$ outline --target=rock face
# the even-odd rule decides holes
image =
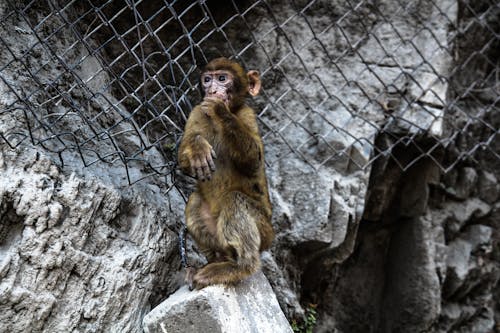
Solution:
[[[395,0],[365,1],[241,1],[229,8],[214,1],[132,2],[109,1],[98,7],[88,2],[15,3],[0,0],[0,42],[7,51],[0,53],[0,332],[142,332],[181,331],[290,331],[289,321],[316,323],[316,332],[492,332],[500,321],[499,260],[500,185],[498,89],[498,7],[486,1],[433,0],[414,3]],[[189,110],[199,97],[196,68],[209,58],[223,55],[235,56],[247,67],[261,70],[264,93],[255,102],[264,141],[276,239],[272,249],[262,257],[264,276],[260,274],[235,288],[211,287],[196,293],[177,288],[179,261],[176,236],[191,183],[175,171],[175,147]],[[203,259],[189,242],[190,263],[203,264]]]
[[[142,318],[151,307],[177,288],[177,284],[171,275],[178,269],[177,236],[172,230],[182,217],[182,211],[171,209],[183,204],[182,198],[175,192],[165,195],[167,187],[164,181],[151,178],[132,187],[127,186],[127,176],[144,177],[148,174],[140,165],[131,165],[128,174],[120,163],[95,163],[84,168],[82,164],[82,155],[89,164],[95,157],[96,147],[104,154],[117,148],[114,144],[132,148],[139,143],[136,137],[125,135],[113,142],[105,137],[93,149],[89,144],[81,151],[67,151],[56,154],[64,140],[46,139],[43,148],[29,143],[30,135],[26,126],[30,123],[33,142],[58,131],[71,135],[72,131],[79,133],[83,139],[94,136],[91,128],[85,126],[67,104],[61,100],[53,105],[36,109],[38,113],[31,114],[16,98],[16,94],[30,95],[33,101],[43,102],[41,91],[50,90],[44,83],[61,74],[62,70],[46,50],[37,50],[37,38],[27,22],[17,15],[5,16],[9,6],[0,0],[0,14],[2,21],[0,36],[13,53],[3,52],[0,58],[2,65],[0,91],[0,224],[0,332],[142,332]],[[96,58],[91,57],[83,48],[70,49],[71,39],[67,30],[52,46],[70,51],[65,55],[72,59],[87,59],[75,70],[91,89],[108,80]],[[23,53],[24,47],[32,47],[38,51],[27,54],[31,68],[43,68],[37,77],[42,81],[40,88],[23,65],[13,59]],[[71,89],[73,96],[82,96],[83,91],[75,86],[75,82],[66,76],[56,90]],[[114,129],[128,133],[132,125],[120,122],[119,115],[107,113],[107,121],[118,123]],[[50,127],[43,127],[35,118],[49,117],[54,113],[69,117],[59,117]],[[88,104],[89,115],[101,108],[105,97],[102,93],[93,105]],[[159,152],[153,149],[146,153],[153,160],[161,159]]]
[[[279,230],[273,258],[266,261],[265,272],[269,276],[283,308],[289,317],[301,317],[306,303],[317,304],[321,314],[318,330],[328,332],[334,328],[348,332],[376,330],[423,330],[431,325],[440,309],[439,299],[422,298],[405,290],[426,290],[429,296],[439,292],[439,283],[432,266],[434,250],[427,245],[431,229],[419,230],[423,223],[420,218],[427,211],[429,194],[428,182],[439,183],[439,171],[421,165],[404,173],[402,169],[419,157],[417,153],[404,155],[406,147],[398,147],[397,138],[411,138],[415,141],[441,137],[444,133],[444,113],[448,84],[440,77],[446,77],[452,60],[448,52],[448,22],[440,19],[445,16],[453,22],[457,17],[457,2],[442,1],[407,7],[395,2],[360,3],[354,8],[342,1],[319,1],[304,7],[303,15],[297,15],[297,7],[287,2],[277,3],[269,16],[263,9],[254,36],[270,54],[264,56],[256,49],[256,57],[275,68],[262,78],[270,102],[264,105],[262,115],[267,154],[270,165],[268,169],[276,223]],[[370,275],[352,266],[354,277],[344,272],[342,263],[350,258],[360,245],[358,233],[362,219],[377,221],[381,224],[394,222],[387,216],[394,198],[399,196],[405,193],[395,215],[402,215],[412,221],[400,235],[385,234],[374,238],[383,243],[367,247],[368,255],[381,264],[387,260],[394,262],[394,271],[369,281]],[[362,291],[362,285],[383,289],[387,282],[394,286],[394,291]],[[409,235],[419,236],[409,249],[404,248]],[[426,32],[421,29],[422,20],[434,28]],[[285,31],[272,28],[282,22],[287,22]],[[400,271],[407,272],[408,281],[398,278]],[[375,155],[378,159],[371,169],[370,158]],[[412,306],[419,307],[422,311],[405,311]],[[291,295],[300,295],[301,307]],[[367,313],[364,321],[359,320],[359,312]],[[273,79],[273,85],[266,86],[266,78]],[[268,59],[280,59],[278,67]],[[399,301],[402,291],[408,297]],[[379,130],[387,132],[385,136],[377,134]],[[406,176],[415,180],[406,183]],[[386,314],[378,309],[386,307]]]
[[[4,146],[0,151],[0,272],[0,330],[4,332],[109,331],[140,332],[143,313],[157,296],[172,288],[165,279],[169,272],[176,269],[177,263],[168,259],[176,249],[176,236],[165,226],[173,216],[168,210],[168,199],[161,194],[161,187],[151,183],[128,189],[121,189],[93,176],[62,173],[49,159],[32,149],[20,149],[12,151]]]
[[[279,307],[277,300],[268,281],[261,271],[234,287],[213,286],[197,291],[189,291],[187,285],[183,287],[154,309],[144,317],[144,328],[146,333],[181,332],[214,332],[229,333],[233,332],[270,333],[292,332],[290,325]]]

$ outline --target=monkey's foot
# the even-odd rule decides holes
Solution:
[[[202,268],[195,273],[192,280],[192,285],[194,289],[199,290],[212,284],[214,284],[211,280],[210,275]]]
[[[194,267],[187,267],[186,270],[185,281],[189,288],[189,290],[195,290],[193,289],[199,290],[210,285],[217,284],[214,280],[212,276],[213,274],[205,269],[206,265],[205,267],[198,269]]]
[[[238,266],[236,263],[228,261],[222,261],[224,262],[209,263],[197,271],[193,278],[193,284],[196,289],[201,289],[207,286],[217,284],[234,285],[250,275],[254,272],[256,267],[253,269],[246,268]]]

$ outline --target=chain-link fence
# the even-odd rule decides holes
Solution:
[[[264,89],[254,102],[266,147],[267,163],[271,165],[291,154],[317,169],[332,166],[340,170],[365,169],[382,156],[391,157],[404,169],[423,157],[431,157],[445,172],[463,159],[474,159],[478,153],[499,160],[498,129],[500,39],[500,2],[435,0],[412,1],[394,0],[305,1],[277,2],[265,0],[231,1],[180,1],[48,0],[44,1],[8,1],[0,6],[0,137],[13,148],[30,142],[58,155],[62,165],[70,154],[77,154],[85,166],[96,163],[121,163],[128,171],[131,164],[139,165],[149,174],[171,175],[176,167],[176,147],[191,109],[202,98],[198,85],[199,69],[213,57],[224,56],[236,59],[249,69],[260,70]],[[402,160],[393,153],[396,146],[416,151],[411,160]],[[14,118],[25,126],[9,126]],[[129,183],[140,180],[127,172]],[[443,157],[443,148],[451,153]]]

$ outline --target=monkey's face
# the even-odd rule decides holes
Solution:
[[[232,93],[234,86],[234,78],[232,73],[228,71],[224,70],[217,70],[215,71],[207,71],[202,74],[201,81],[205,95],[205,97],[213,97],[220,98],[229,108],[232,103]]]

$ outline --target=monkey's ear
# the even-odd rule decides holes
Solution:
[[[253,97],[257,95],[260,91],[261,85],[260,75],[258,71],[254,70],[251,70],[247,73],[249,85],[248,86],[248,90],[249,94]]]

